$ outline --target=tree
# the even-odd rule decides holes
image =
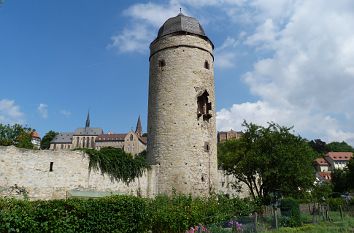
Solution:
[[[342,169],[344,170],[339,169],[335,169],[332,173],[332,180],[333,188],[333,192],[342,193],[349,191],[349,183],[348,176],[349,174],[347,169]]]
[[[347,166],[348,175],[347,180],[348,178],[348,183],[349,189],[354,190],[354,159],[352,158],[349,162]]]
[[[51,130],[47,132],[44,136],[41,141],[40,148],[43,149],[49,149],[50,147],[50,143],[58,133],[54,131]]]
[[[332,142],[326,145],[326,147],[327,151],[338,152],[354,152],[354,148],[345,142],[343,141],[341,142]]]
[[[250,190],[252,198],[268,198],[271,194],[279,192],[283,195],[288,196],[288,195],[296,197],[301,195],[313,185],[314,177],[314,171],[312,162],[316,155],[305,139],[290,133],[291,128],[280,126],[274,123],[269,123],[267,127],[263,127],[250,123],[244,122],[243,126],[247,128],[243,135],[240,139],[228,141],[219,145],[218,152],[218,159],[219,163],[228,174],[232,174],[237,180],[246,184]]]
[[[18,124],[10,125],[6,125],[0,124],[0,145],[2,146],[6,146],[13,145],[17,147],[31,149],[33,149],[33,145],[31,142],[31,134],[34,130],[28,127],[24,127]]]
[[[309,144],[313,150],[315,150],[318,154],[322,155],[328,152],[327,150],[326,143],[327,142],[325,142],[320,139],[314,139],[316,140],[311,140],[309,143]]]

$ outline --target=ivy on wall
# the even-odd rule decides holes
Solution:
[[[145,157],[143,156],[145,152],[138,154],[135,158],[130,154],[119,148],[106,147],[99,150],[91,149],[83,149],[83,151],[89,155],[89,170],[100,170],[103,175],[108,175],[112,181],[122,181],[127,184],[128,184],[136,178],[141,177],[144,171],[150,167],[146,162]]]

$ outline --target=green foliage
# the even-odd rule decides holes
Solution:
[[[348,185],[349,189],[354,190],[354,159],[352,158],[349,162],[347,166],[347,167],[348,175],[347,173]]]
[[[333,190],[334,192],[343,193],[349,191],[349,184],[350,180],[349,179],[349,175],[347,169],[344,170],[340,169],[335,169],[332,173],[332,178]]]
[[[177,233],[184,232],[191,226],[220,222],[227,220],[234,216],[244,215],[248,215],[254,211],[254,203],[247,200],[243,201],[239,199],[228,199],[224,197],[200,198],[193,198],[189,196],[177,195],[171,197],[159,196],[154,199],[147,199],[130,196],[115,196],[97,199],[76,199],[44,201],[21,201],[13,199],[0,199],[0,232],[110,232],[147,232],[151,230],[158,233],[160,232]]]
[[[259,198],[267,198],[270,193],[279,192],[285,196],[292,196],[297,197],[303,195],[305,191],[311,187],[314,180],[314,170],[312,164],[313,159],[317,156],[309,145],[307,141],[299,136],[294,135],[290,132],[291,128],[284,127],[270,122],[269,127],[263,127],[250,123],[244,122],[243,126],[247,128],[241,139],[236,140],[227,141],[218,145],[218,159],[219,165],[241,182],[245,183],[249,188],[254,199]]]
[[[111,180],[122,181],[128,184],[136,178],[141,177],[144,171],[149,168],[148,164],[143,156],[136,156],[134,159],[131,154],[125,153],[123,149],[117,148],[107,147],[99,150],[91,149],[83,149],[89,156],[89,169],[100,170],[102,174],[108,174]]]
[[[330,198],[326,200],[327,204],[328,204],[331,211],[339,211],[340,206],[342,206],[342,207],[346,204],[344,199],[342,198]]]
[[[281,200],[280,204],[281,216],[282,214],[281,225],[283,226],[290,227],[294,227],[301,226],[301,218],[299,204],[295,199],[291,198],[285,198]]]
[[[58,133],[54,131],[51,130],[47,132],[44,136],[41,141],[40,148],[43,149],[49,149],[50,147],[50,143]]]
[[[345,142],[343,141],[341,142],[332,142],[326,145],[326,147],[327,151],[338,152],[354,152],[354,148]]]
[[[92,200],[81,200],[77,199],[67,200],[39,201],[32,202],[26,201],[19,201],[12,199],[0,199],[0,232],[145,232],[149,227],[147,220],[148,218],[148,207],[145,200],[130,196],[115,196],[113,197]]]
[[[321,202],[324,198],[326,200],[332,193],[333,188],[332,184],[325,182],[324,183],[316,184],[311,192],[311,201],[317,202]]]
[[[33,149],[33,145],[31,142],[31,134],[33,131],[33,129],[26,127],[24,127],[18,124],[10,125],[6,125],[0,124],[0,146],[8,146],[13,145],[17,147],[22,148]]]
[[[325,142],[320,139],[314,139],[316,140],[311,140],[309,143],[310,147],[320,155],[323,155],[328,152],[327,150],[326,143],[327,142]]]

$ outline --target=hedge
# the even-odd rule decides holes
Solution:
[[[147,199],[130,196],[115,196],[97,199],[75,199],[43,201],[31,201],[0,198],[0,232],[94,232],[146,232],[150,231],[159,233],[161,232],[176,233],[183,232],[191,226],[214,223],[228,220],[234,216],[247,215],[255,211],[255,205],[250,201],[238,199],[228,199],[223,197],[201,198],[193,198],[189,196],[176,195],[172,197],[159,196],[154,199]]]

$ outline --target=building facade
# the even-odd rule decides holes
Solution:
[[[332,172],[336,169],[338,169],[343,170],[347,165],[349,161],[349,160],[353,158],[353,153],[351,152],[328,152],[322,157],[318,158],[314,160],[314,164],[316,171],[316,182],[329,181],[331,181],[332,177]]]
[[[165,194],[170,194],[175,191],[179,193],[191,194],[195,196],[207,196],[214,191],[217,185],[217,148],[215,112],[214,69],[213,44],[206,35],[201,25],[196,19],[184,15],[180,14],[167,20],[160,28],[157,37],[150,45],[150,64],[149,87],[148,116],[148,135],[147,156],[150,163],[159,167],[157,175],[157,185],[158,193]]]
[[[116,134],[112,133],[105,134],[101,128],[94,128],[90,127],[90,117],[88,113],[87,117],[85,127],[76,129],[75,132],[60,133],[51,141],[50,148],[52,150],[67,150],[79,148],[85,148],[100,149],[104,147],[110,147],[121,148],[126,152],[134,155],[140,153],[146,149],[146,137],[142,137],[142,129],[141,122],[139,116],[135,132],[131,131],[127,133]]]
[[[239,139],[242,135],[243,133],[240,131],[235,131],[231,129],[230,131],[219,131],[217,135],[217,142],[220,143],[226,141],[235,139]]]

